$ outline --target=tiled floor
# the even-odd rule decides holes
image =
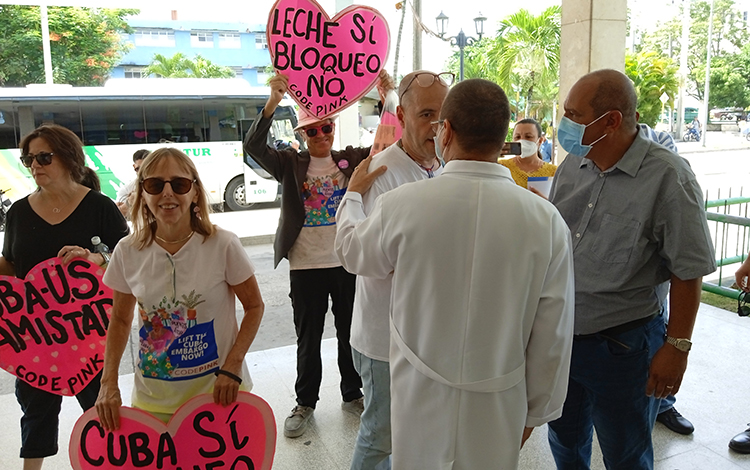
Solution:
[[[677,408],[696,425],[696,432],[691,436],[678,436],[657,423],[654,435],[656,470],[710,470],[750,469],[750,456],[737,455],[727,450],[727,443],[734,434],[744,430],[750,419],[750,394],[748,390],[748,359],[750,351],[750,318],[740,318],[728,312],[702,304],[696,327],[688,372],[678,399]],[[274,470],[339,470],[348,469],[358,425],[356,417],[341,411],[336,368],[336,346],[334,340],[324,340],[324,375],[320,402],[306,434],[296,440],[283,437],[282,428],[284,418],[294,404],[295,348],[291,346],[249,353],[247,359],[255,385],[254,392],[270,403],[276,417],[279,434],[277,442]],[[21,461],[17,457],[20,435],[19,425],[20,411],[13,394],[4,394],[0,399],[0,470],[22,469]],[[522,453],[520,469],[554,469],[546,438],[546,428],[536,429]],[[71,429],[80,412],[75,400],[65,399],[61,419],[60,446],[67,446]],[[45,470],[67,470],[71,468],[67,458],[67,451],[61,448],[61,453],[45,462]],[[129,399],[133,375],[125,375],[120,378],[125,400]],[[604,469],[600,454],[596,447],[591,468]]]

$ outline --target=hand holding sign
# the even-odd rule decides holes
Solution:
[[[108,432],[101,426],[95,410],[91,409],[84,413],[74,426],[69,449],[69,455],[72,467],[76,470],[91,470],[104,468],[141,469],[207,469],[212,468],[268,470],[272,467],[276,438],[276,426],[271,407],[258,396],[245,392],[239,392],[237,401],[226,407],[214,404],[212,395],[201,395],[190,400],[180,407],[167,425],[144,411],[126,407],[120,408],[121,424],[120,430]]]
[[[98,374],[102,367],[106,332],[109,322],[109,314],[112,304],[112,291],[102,283],[103,269],[82,259],[74,259],[64,266],[59,258],[53,258],[40,263],[31,270],[23,280],[8,276],[0,276],[0,367],[36,388],[59,395],[72,396],[78,393]]]
[[[274,69],[289,77],[288,87],[292,98],[311,114],[322,120],[355,103],[370,90],[378,79],[378,75],[386,61],[389,49],[389,29],[385,18],[375,9],[364,6],[351,6],[344,9],[331,19],[315,0],[278,0],[271,9],[266,32]]]

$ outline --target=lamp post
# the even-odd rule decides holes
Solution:
[[[437,29],[440,38],[446,41],[450,41],[451,46],[458,46],[460,51],[459,81],[463,81],[464,77],[464,49],[467,45],[471,45],[480,40],[484,33],[483,29],[484,21],[488,20],[480,13],[474,20],[476,33],[479,37],[477,38],[466,36],[462,29],[457,36],[445,37],[449,18],[441,11],[439,15],[436,18]]]

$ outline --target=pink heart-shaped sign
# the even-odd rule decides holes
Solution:
[[[330,116],[355,103],[375,86],[380,70],[384,67],[389,51],[390,35],[388,25],[382,14],[370,7],[353,5],[344,9],[331,19],[315,0],[278,0],[271,9],[266,32],[274,69],[278,72],[289,76],[288,93],[309,114],[321,119]]]
[[[60,264],[60,258],[52,258],[40,263],[30,270],[25,279],[0,275],[0,367],[36,388],[58,395],[72,396],[80,392],[102,370],[106,334],[112,302],[112,290],[102,283],[103,269],[82,259],[75,259],[65,266]]]
[[[90,409],[81,416],[74,426],[69,447],[69,455],[72,467],[76,470],[90,470],[106,468],[155,470],[202,469],[216,468],[243,470],[247,469],[269,470],[272,466],[276,440],[276,426],[272,410],[263,399],[250,393],[240,391],[236,402],[226,407],[214,404],[212,395],[200,395],[190,400],[179,408],[167,425],[153,416],[141,410],[125,407],[120,407],[121,425],[119,430],[110,433],[101,428],[95,408]]]

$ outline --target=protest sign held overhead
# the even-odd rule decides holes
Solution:
[[[102,283],[103,269],[82,259],[75,259],[65,266],[60,263],[60,258],[52,258],[38,264],[22,279],[10,276],[0,276],[0,367],[36,388],[58,395],[73,396],[82,390],[102,370],[106,337],[112,300],[112,290]]]
[[[270,405],[258,396],[245,392],[239,392],[236,402],[225,407],[215,404],[211,395],[200,395],[188,401],[179,408],[167,425],[155,417],[141,410],[125,407],[120,408],[120,428],[116,431],[105,431],[101,425],[95,408],[91,408],[80,417],[73,428],[69,449],[69,455],[72,467],[76,470],[88,470],[109,468],[154,470],[235,469],[271,470],[276,442],[276,425]]]
[[[289,95],[310,114],[322,119],[332,115],[355,103],[376,84],[380,70],[384,67],[389,52],[390,36],[386,20],[377,10],[366,6],[353,5],[344,9],[331,19],[315,0],[278,0],[270,11],[266,33],[274,69],[279,73],[289,76]]]

